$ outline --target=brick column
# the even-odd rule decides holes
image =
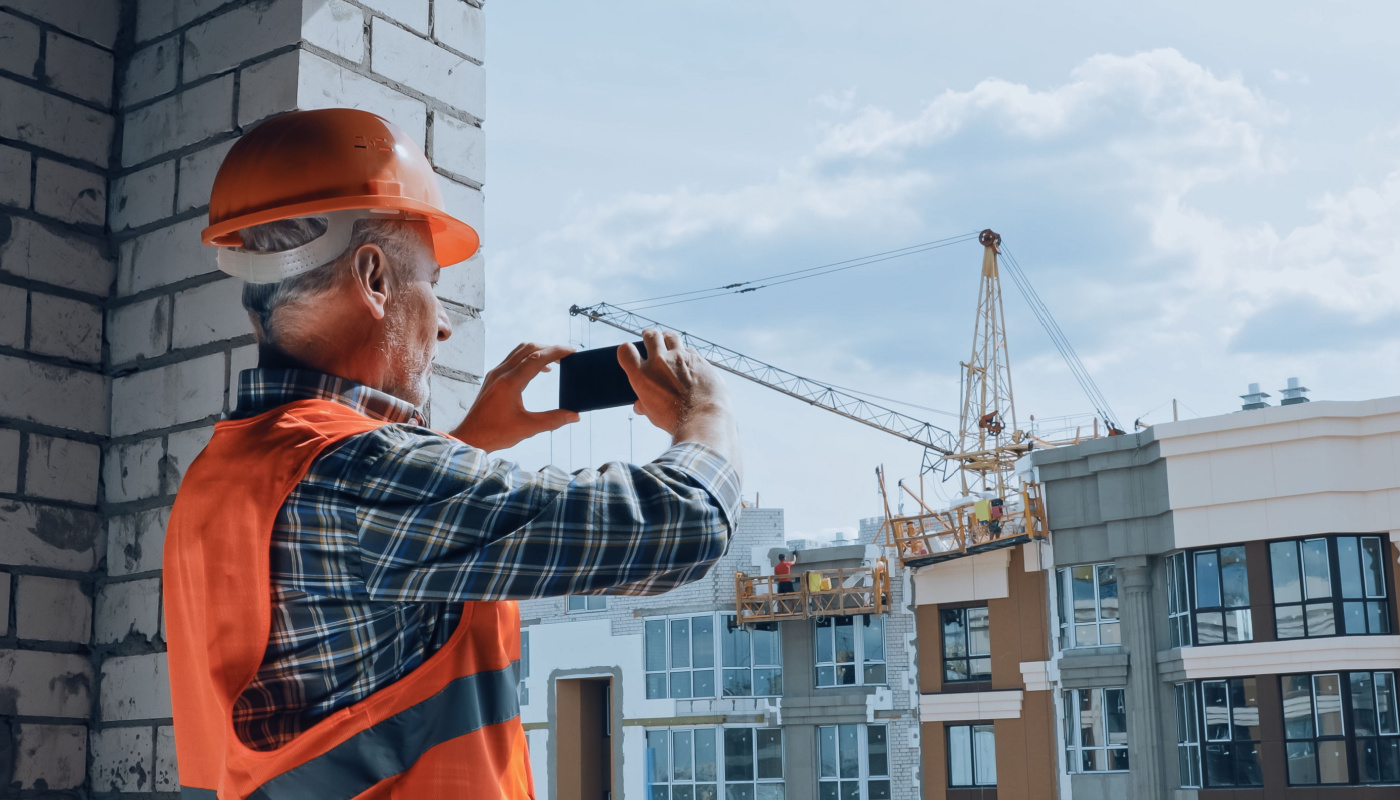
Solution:
[[[1165,800],[1168,794],[1162,763],[1162,723],[1159,702],[1159,676],[1155,655],[1151,595],[1152,573],[1148,558],[1144,556],[1131,556],[1114,560],[1120,595],[1123,642],[1129,650],[1129,666],[1126,697],[1133,797],[1142,800]]]

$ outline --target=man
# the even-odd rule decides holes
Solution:
[[[628,344],[617,355],[639,397],[635,410],[673,435],[674,446],[648,465],[611,464],[569,476],[551,467],[534,474],[486,454],[579,419],[568,411],[529,412],[520,398],[526,384],[571,350],[523,343],[485,377],[473,409],[448,435],[426,429],[422,415],[436,345],[452,332],[433,288],[440,270],[477,250],[476,231],[445,213],[435,175],[422,153],[397,126],[366,112],[335,109],[287,114],[259,125],[232,147],[215,180],[205,243],[219,246],[219,267],[247,281],[243,297],[259,341],[259,367],[240,374],[237,407],[185,475],[167,530],[164,594],[177,753],[183,796],[198,798],[527,798],[534,793],[515,693],[520,641],[515,599],[580,594],[655,594],[702,577],[726,550],[741,501],[737,436],[724,384],[708,364],[671,334],[646,331],[647,359]]]
[[[774,566],[774,575],[783,578],[779,580],[779,593],[789,593],[793,591],[793,581],[786,579],[791,573],[792,564],[796,562],[796,555],[794,554],[792,562],[789,562],[786,554],[779,554],[779,563]]]

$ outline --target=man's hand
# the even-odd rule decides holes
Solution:
[[[522,396],[524,388],[540,373],[550,371],[550,365],[573,352],[573,348],[562,346],[541,346],[531,343],[521,343],[500,364],[485,375],[480,392],[464,420],[451,434],[461,441],[488,452],[508,448],[539,433],[550,431],[579,420],[578,413],[561,409],[541,412],[532,412],[525,409]]]

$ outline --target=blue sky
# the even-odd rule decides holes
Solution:
[[[832,3],[495,3],[488,7],[487,305],[489,362],[523,339],[613,344],[622,336],[566,317],[570,303],[614,302],[726,283],[992,227],[1002,234],[1122,420],[1168,421],[1173,396],[1186,416],[1231,412],[1250,381],[1272,391],[1297,374],[1319,400],[1395,395],[1400,268],[1400,65],[1390,40],[1400,23],[1394,3],[1170,3],[1148,10],[1107,3]],[[804,375],[940,409],[957,408],[957,362],[969,356],[980,248],[970,244],[762,292],[653,310],[655,318]],[[872,468],[884,462],[892,475],[916,475],[920,452],[913,446],[732,378],[745,443],[746,495],[786,509],[789,535],[827,536],[879,511]],[[1008,279],[1006,311],[1019,416],[1087,413],[1090,406]],[[552,461],[566,468],[657,454],[667,437],[616,409],[504,453],[532,467]],[[552,406],[554,385],[546,380],[527,397],[534,408]],[[916,411],[930,421],[956,427],[951,417]]]

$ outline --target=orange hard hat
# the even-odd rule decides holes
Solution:
[[[268,120],[242,137],[227,154],[214,180],[209,209],[209,225],[201,234],[204,245],[238,249],[243,244],[239,231],[258,224],[301,217],[347,218],[342,212],[363,211],[348,218],[403,218],[427,220],[437,262],[444,267],[472,257],[480,245],[477,230],[446,212],[436,173],[417,144],[397,125],[373,113],[354,109],[337,108],[290,112]],[[320,264],[298,262],[292,272],[281,266],[283,278]],[[240,260],[232,263],[249,263],[258,256],[234,251]],[[281,279],[264,272],[259,282]],[[249,278],[239,270],[225,270]]]

